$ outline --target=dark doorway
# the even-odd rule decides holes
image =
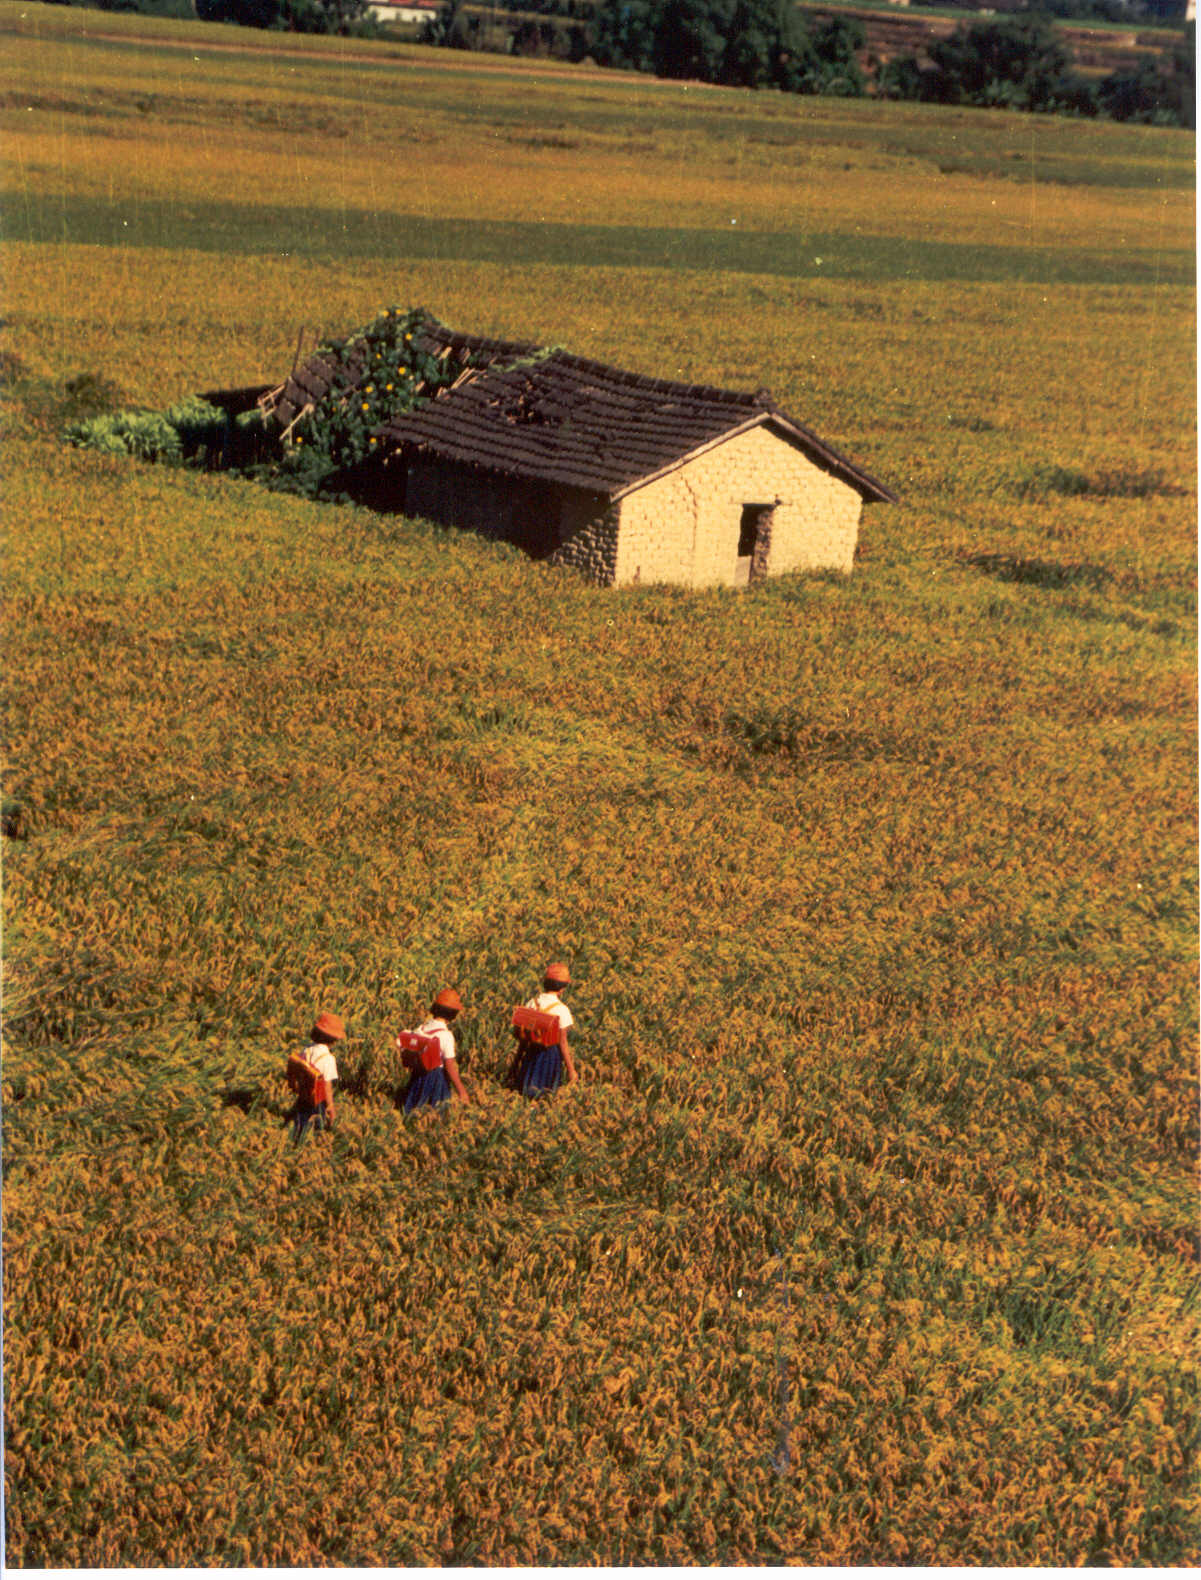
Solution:
[[[768,504],[747,504],[742,506],[739,527],[738,556],[738,581],[750,583],[763,578],[767,573],[771,536],[771,520],[775,506]]]

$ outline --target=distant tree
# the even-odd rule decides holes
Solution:
[[[1039,0],[1040,8],[1050,15],[1067,20],[1104,21],[1129,24],[1137,21],[1149,14],[1142,0]]]
[[[468,50],[476,47],[476,31],[460,0],[445,0],[435,17],[425,24],[422,41],[450,48]]]
[[[983,103],[1001,98],[1008,90],[1017,86],[1034,63],[1049,65],[1055,70],[1067,69],[1067,52],[1043,20],[1026,18],[960,25],[949,38],[932,41],[927,51],[938,75],[932,87],[946,101]]]
[[[1027,110],[1095,113],[1096,106],[1088,84],[1070,69],[1070,56],[1062,39],[1045,15],[1025,15],[983,23],[961,24],[949,38],[933,41],[927,49],[934,68],[917,79],[923,96],[947,103],[972,104]]]
[[[1143,61],[1133,71],[1113,73],[1102,82],[1097,91],[1102,112],[1115,120],[1157,124],[1175,124],[1195,128],[1196,118],[1195,47],[1195,24],[1190,23],[1179,43],[1157,61]]]
[[[926,79],[934,74],[929,70],[923,69],[914,55],[897,56],[883,63],[878,69],[875,79],[875,91],[877,96],[887,99],[910,100],[925,100],[934,97],[932,88],[928,88]]]
[[[994,24],[981,24],[960,28],[954,36],[929,47],[933,65],[925,68],[912,56],[899,57],[882,65],[876,76],[876,94],[888,98],[1004,106],[1016,109],[1086,116],[1103,115],[1116,120],[1196,127],[1195,24],[1190,23],[1172,49],[1140,62],[1135,69],[1115,72],[1096,85],[1069,69],[1067,52],[1043,18],[1027,17]]]
[[[719,80],[730,34],[735,0],[665,0],[656,22],[652,52],[653,67],[658,76],[670,78],[694,79],[711,82]]]
[[[322,34],[348,34],[374,30],[366,0],[279,0],[279,13],[276,26],[289,31]]]
[[[810,63],[802,75],[798,91],[830,96],[851,97],[863,96],[865,84],[856,55],[866,46],[866,30],[858,18],[833,16],[826,19],[811,36]]]
[[[599,64],[655,71],[660,76],[701,80],[733,85],[809,93],[861,94],[865,87],[855,56],[866,40],[862,25],[854,20],[830,19],[811,37],[791,0],[601,0],[595,13],[592,54]]]
[[[736,0],[720,68],[720,80],[726,84],[757,88],[771,84],[774,58],[778,50],[779,6],[774,0]]]
[[[654,70],[654,42],[657,7],[654,0],[610,0],[598,6],[595,16],[591,53],[598,64],[615,68],[648,71]]]
[[[271,28],[278,18],[279,8],[278,0],[197,0],[197,15],[202,20],[235,23],[241,25],[262,28]]]
[[[719,79],[723,83],[753,87],[773,87],[788,91],[808,91],[806,85],[821,64],[795,6],[784,0],[736,0]]]
[[[1186,0],[1143,0],[1143,4],[1148,15],[1158,21],[1166,23],[1185,23],[1187,16],[1187,7]]]
[[[1186,24],[1182,37],[1173,47],[1171,54],[1179,99],[1181,124],[1191,129],[1196,128],[1197,94],[1196,75],[1197,49],[1195,20],[1190,20]]]
[[[232,22],[248,26],[309,33],[342,34],[374,31],[374,24],[369,14],[367,0],[195,0],[197,16],[203,20]]]

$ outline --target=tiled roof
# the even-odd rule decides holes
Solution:
[[[575,487],[614,499],[677,466],[690,456],[740,432],[763,423],[797,444],[816,464],[856,489],[865,500],[896,502],[893,493],[776,406],[766,390],[751,395],[651,378],[554,350],[511,365],[497,362],[420,406],[393,419],[378,431],[390,444],[509,475]]]

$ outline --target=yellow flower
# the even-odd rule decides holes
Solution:
[[[386,388],[386,392],[391,392],[394,387],[392,383],[388,383],[385,388]]]
[[[366,413],[369,409],[369,403],[363,402],[361,406],[361,410]]]

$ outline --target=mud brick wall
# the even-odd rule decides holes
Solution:
[[[773,506],[766,573],[772,575],[811,568],[851,572],[862,507],[859,493],[810,462],[797,445],[761,426],[719,444],[664,477],[641,488],[621,501],[615,583],[668,582],[695,585],[738,585],[747,572],[739,572],[737,551],[742,508],[747,505]]]

